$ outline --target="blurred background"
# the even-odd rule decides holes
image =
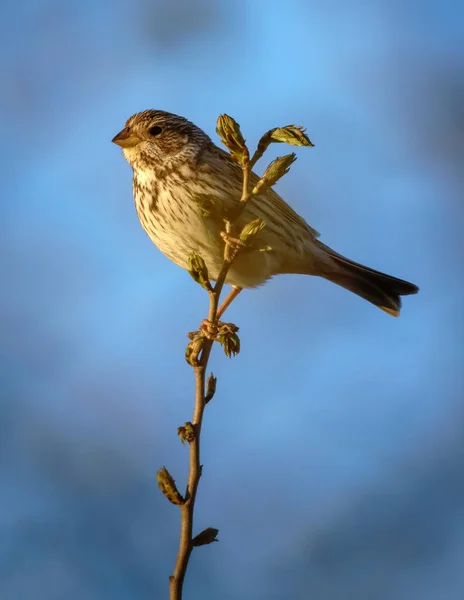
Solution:
[[[316,148],[298,150],[298,161],[277,189],[321,233],[323,241],[353,259],[420,285],[420,295],[406,298],[401,318],[396,320],[329,282],[309,277],[279,277],[257,291],[242,293],[227,315],[240,326],[242,353],[231,362],[215,347],[211,366],[218,379],[218,393],[207,409],[203,436],[202,475],[194,528],[218,527],[220,543],[194,551],[186,580],[185,599],[452,600],[463,599],[464,507],[463,278],[464,8],[452,0],[354,2],[171,0],[27,1],[5,5],[1,46],[3,137],[1,152],[3,172],[0,248],[1,287],[0,586],[1,600],[146,600],[167,597],[167,581],[178,549],[179,513],[157,490],[156,470],[166,464],[183,490],[189,453],[177,438],[176,427],[192,417],[193,373],[183,359],[187,336],[207,313],[206,293],[153,247],[137,221],[132,198],[130,169],[111,140],[132,113],[152,107],[185,115],[215,138],[215,118],[226,111],[239,121],[251,147],[271,127],[292,123],[305,125]]]

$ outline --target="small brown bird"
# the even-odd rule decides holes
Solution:
[[[133,190],[136,209],[140,222],[153,243],[169,258],[184,269],[188,269],[188,254],[195,252],[203,257],[212,280],[216,279],[223,263],[224,243],[221,233],[224,228],[223,219],[232,215],[240,200],[242,189],[242,168],[231,159],[229,154],[215,145],[205,132],[184,118],[170,113],[158,110],[147,110],[129,117],[123,130],[111,140],[123,148],[125,158],[133,168]],[[253,245],[240,252],[230,268],[226,281],[233,286],[235,295],[243,288],[252,288],[262,284],[276,274],[301,274],[321,276],[360,296],[393,316],[399,316],[401,296],[418,293],[417,286],[358,264],[342,256],[318,240],[319,234],[271,188],[262,194],[251,198],[240,218],[240,227],[259,217],[266,225],[253,241]],[[253,173],[250,182],[254,186],[260,178]],[[206,212],[203,207],[205,202],[215,210]]]

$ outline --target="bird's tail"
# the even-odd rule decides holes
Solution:
[[[419,289],[416,285],[369,268],[354,262],[340,255],[325,245],[321,244],[331,258],[330,265],[321,275],[325,278],[339,285],[363,298],[394,317],[399,316],[401,305],[401,296],[418,293]]]

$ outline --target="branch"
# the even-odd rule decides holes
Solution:
[[[195,357],[196,350],[190,358],[194,366],[195,382],[195,403],[192,423],[193,429],[193,438],[190,444],[189,471],[188,480],[184,503],[180,506],[181,516],[181,529],[179,547],[174,571],[170,578],[170,600],[181,600],[184,580],[191,552],[194,546],[215,541],[218,530],[211,528],[205,530],[194,539],[201,539],[200,543],[193,543],[193,521],[196,495],[202,471],[202,467],[200,463],[200,442],[204,411],[206,404],[214,393],[214,389],[206,400],[205,379],[210,354],[215,340],[213,336],[202,339],[199,357]],[[249,185],[251,166],[247,151],[242,164],[243,174],[243,181],[240,211],[235,216],[234,222],[226,222],[226,234],[231,237],[226,238],[223,264],[214,286],[203,285],[204,281],[209,279],[204,277],[204,269],[198,269],[203,273],[198,278],[192,274],[195,280],[208,289],[209,297],[208,323],[215,329],[219,324],[217,315],[221,293],[230,267],[237,254],[237,248],[230,240],[235,232],[235,225],[252,194]],[[214,382],[215,388],[215,378],[211,375],[209,380]],[[202,537],[208,540],[203,542]]]

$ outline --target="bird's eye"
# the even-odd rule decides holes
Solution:
[[[162,131],[162,128],[159,126],[152,126],[148,131],[148,132],[151,136],[155,136],[159,135]]]

